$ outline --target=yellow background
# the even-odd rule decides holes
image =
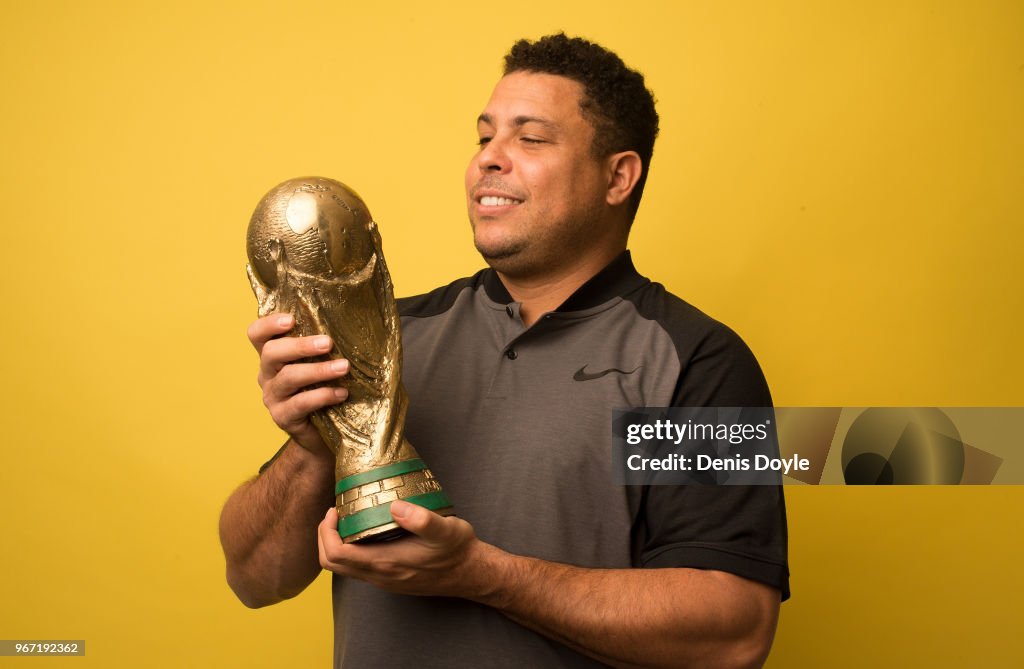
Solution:
[[[244,228],[257,199],[280,180],[304,174],[332,175],[357,187],[379,221],[399,295],[418,293],[479,268],[466,223],[461,175],[475,143],[474,125],[512,40],[562,29],[603,42],[645,73],[659,100],[663,129],[631,247],[639,269],[740,332],[759,356],[779,405],[1023,405],[1024,354],[1021,349],[1024,146],[1024,6],[1019,2],[670,2],[360,3],[322,2],[7,2],[0,8],[0,153],[3,449],[0,458],[0,638],[85,638],[87,658],[21,662],[103,667],[231,667],[328,666],[332,640],[326,577],[296,600],[256,612],[242,608],[225,586],[216,526],[221,503],[282,441],[260,403],[254,356],[243,334],[256,309],[244,276]],[[770,667],[1004,667],[1019,659],[1022,488],[791,488],[789,492],[793,600],[785,605]]]

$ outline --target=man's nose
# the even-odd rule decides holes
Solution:
[[[508,173],[511,169],[511,163],[504,144],[496,138],[492,138],[483,148],[478,156],[478,160],[479,168],[482,173],[496,173],[503,174]]]

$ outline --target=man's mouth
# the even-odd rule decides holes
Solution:
[[[483,206],[507,206],[521,204],[522,200],[506,197],[487,195],[478,197],[478,202]]]

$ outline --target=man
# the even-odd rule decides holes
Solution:
[[[478,121],[480,148],[466,171],[467,200],[475,244],[491,268],[426,295],[401,301],[406,385],[410,401],[406,435],[446,488],[460,517],[443,518],[421,507],[395,501],[391,515],[414,536],[375,545],[342,544],[333,507],[333,457],[309,422],[310,411],[344,400],[345,362],[300,363],[331,348],[327,337],[282,337],[294,324],[288,315],[267,316],[251,325],[249,335],[260,356],[260,381],[270,413],[291,439],[257,478],[240,488],[225,505],[221,528],[230,585],[247,606],[262,606],[296,595],[325,568],[334,572],[337,667],[615,667],[760,666],[771,646],[781,598],[788,596],[784,504],[778,487],[618,486],[611,483],[610,410],[628,406],[769,406],[771,399],[757,363],[737,335],[637,274],[625,249],[651,157],[658,119],[641,75],[626,68],[617,56],[588,41],[556,35],[513,45],[504,72]],[[307,387],[332,380],[343,386]]]

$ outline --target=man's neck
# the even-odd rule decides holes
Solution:
[[[499,271],[498,275],[513,300],[520,303],[520,316],[525,326],[529,327],[545,313],[555,310],[585,283],[603,269],[626,249],[622,248],[592,257],[571,267],[559,268],[543,275],[524,277],[511,277]]]

